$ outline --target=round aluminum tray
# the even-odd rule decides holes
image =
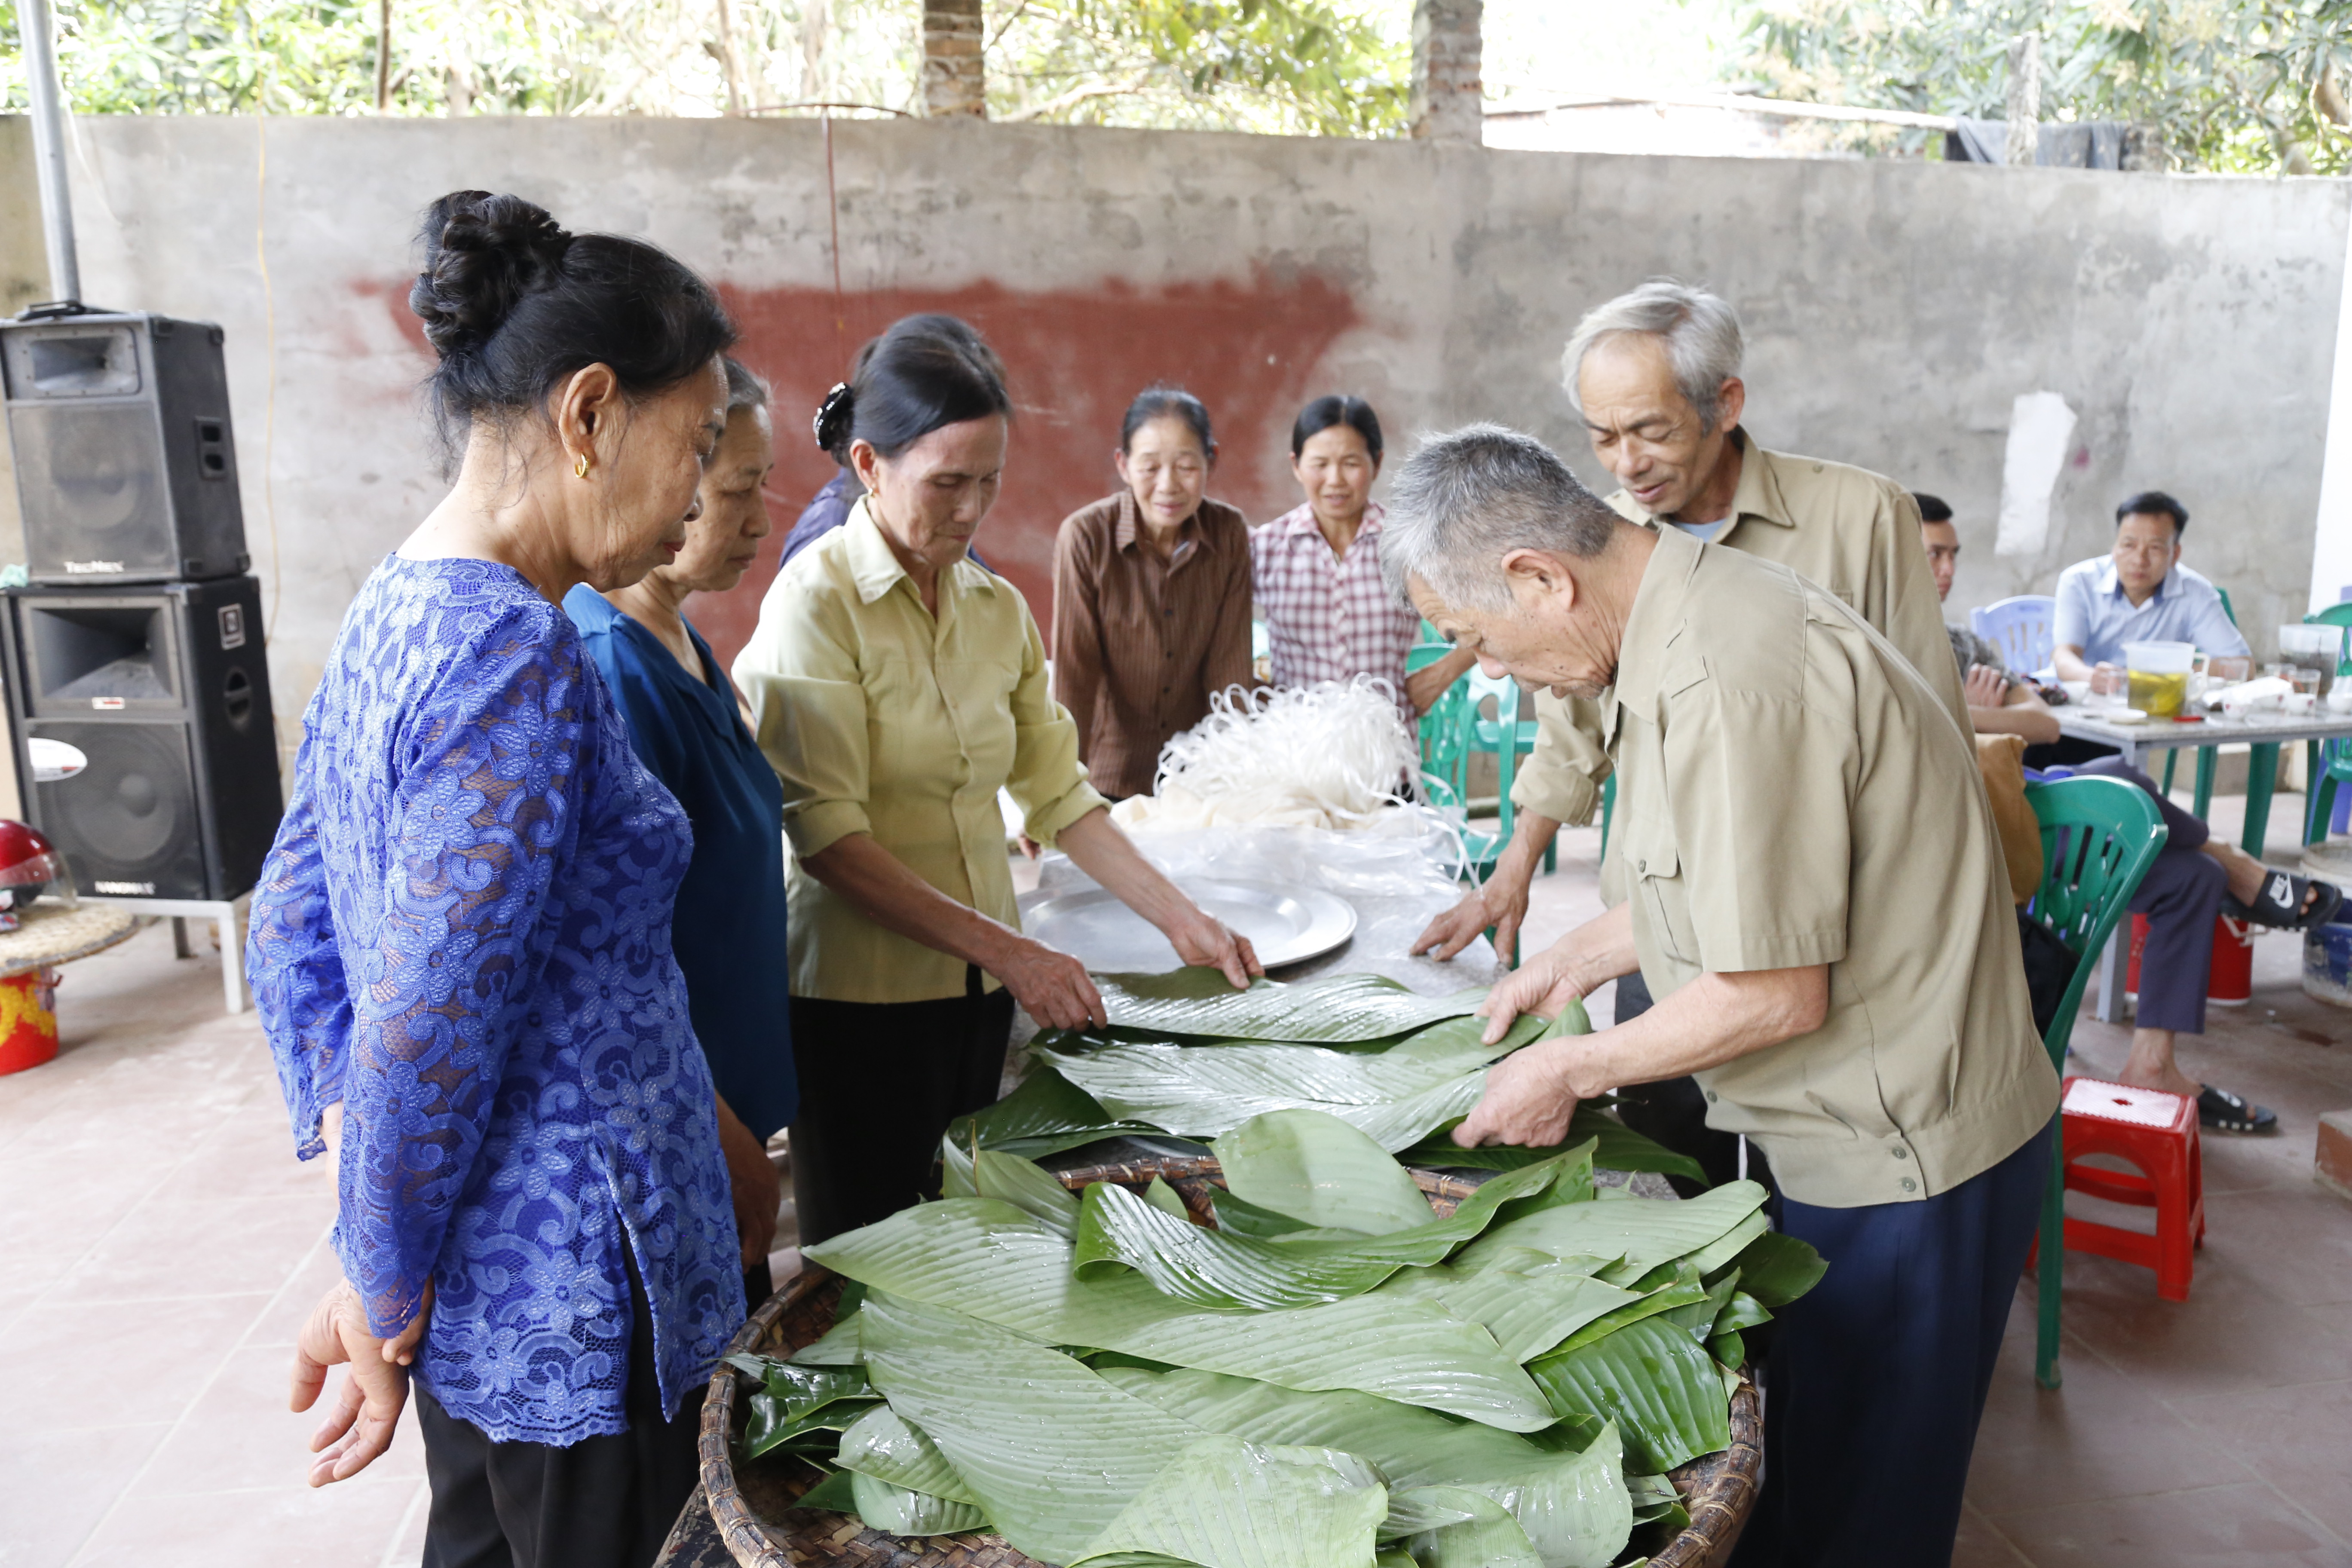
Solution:
[[[1243,880],[1192,879],[1178,884],[1206,911],[1250,941],[1261,963],[1269,969],[1299,963],[1328,953],[1348,941],[1356,929],[1358,914],[1347,901],[1328,892]],[[1105,889],[1096,888],[1049,896],[1034,892],[1020,900],[1024,932],[1045,945],[1077,957],[1094,972],[1160,973],[1180,967],[1182,963],[1166,938]]]

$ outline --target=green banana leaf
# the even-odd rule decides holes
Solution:
[[[726,1363],[748,1376],[776,1402],[780,1419],[793,1420],[836,1400],[873,1394],[864,1372],[855,1369],[814,1368],[747,1352],[725,1356]]]
[[[1356,1388],[1512,1430],[1534,1431],[1554,1419],[1542,1395],[1486,1331],[1432,1304],[1371,1294],[1322,1306],[1247,1315],[1205,1310],[1171,1300],[1133,1275],[1092,1285],[1074,1278],[1072,1244],[1017,1208],[992,1199],[948,1199],[919,1205],[807,1248],[808,1257],[880,1292],[953,1308],[1043,1343],[1097,1347],[1170,1364],[1230,1373],[1307,1389]]]
[[[1562,1418],[1590,1415],[1615,1423],[1625,1445],[1626,1462],[1641,1473],[1664,1473],[1692,1458],[1729,1446],[1728,1396],[1712,1357],[1685,1332],[1654,1318],[1638,1321],[1580,1349],[1538,1359],[1529,1367]]]
[[[1224,1039],[1313,1042],[1368,1041],[1472,1013],[1486,994],[1483,990],[1466,991],[1447,998],[1423,997],[1394,980],[1365,973],[1328,975],[1288,984],[1259,979],[1247,991],[1235,992],[1217,971],[1195,966],[1160,975],[1116,973],[1094,976],[1113,1026],[1125,1029]]]
[[[1622,1450],[1614,1433],[1603,1427],[1581,1451],[1553,1451],[1522,1437],[1359,1393],[1302,1393],[1255,1381],[1183,1370],[1158,1373],[1110,1368],[1102,1374],[1116,1385],[1197,1426],[1233,1434],[1257,1443],[1339,1447],[1374,1464],[1394,1489],[1455,1486],[1474,1490],[1507,1509],[1537,1548],[1546,1568],[1603,1568],[1623,1548],[1632,1525],[1632,1504],[1622,1475]]]
[[[1455,1316],[1487,1328],[1507,1356],[1522,1363],[1549,1352],[1590,1323],[1640,1300],[1635,1294],[1557,1265],[1532,1274],[1496,1267],[1466,1273],[1444,1267],[1404,1270],[1379,1288],[1379,1293],[1434,1300]]]
[[[816,1409],[790,1416],[782,1414],[783,1403],[762,1392],[753,1392],[747,1400],[747,1423],[740,1443],[742,1458],[751,1459],[778,1449],[829,1452],[835,1445],[838,1434],[879,1403],[879,1397],[869,1393],[861,1397],[834,1400]]]
[[[1475,1510],[1447,1501],[1440,1489],[1391,1489],[1389,1498],[1389,1512],[1379,1531],[1381,1541],[1392,1541],[1475,1518]]]
[[[1714,1321],[1727,1309],[1738,1286],[1738,1270],[1729,1268],[1706,1287],[1705,1293],[1700,1300],[1657,1314],[1658,1321],[1669,1323],[1692,1336],[1696,1342],[1705,1344],[1714,1336]]]
[[[1388,1490],[1372,1470],[1350,1454],[1328,1449],[1256,1445],[1223,1434],[1205,1436],[1147,1486],[1071,1567],[1075,1568],[1113,1554],[1144,1552],[1210,1568],[1370,1568],[1377,1532],[1388,1510]]]
[[[1768,1194],[1753,1181],[1730,1183],[1687,1201],[1670,1202],[1633,1199],[1554,1207],[1491,1228],[1456,1259],[1457,1264],[1474,1267],[1478,1255],[1511,1247],[1528,1247],[1558,1256],[1621,1256],[1620,1269],[1636,1276],[1670,1260],[1698,1252],[1754,1214]]]
[[[919,1536],[961,1533],[983,1528],[987,1521],[982,1510],[971,1504],[908,1489],[862,1473],[852,1473],[854,1512],[868,1527],[896,1535]]]
[[[944,1143],[968,1152],[974,1147],[995,1150],[1034,1160],[1110,1138],[1123,1136],[1166,1136],[1162,1128],[1114,1117],[1097,1100],[1048,1067],[1036,1068],[1011,1094],[969,1117],[958,1118],[949,1126]]]
[[[1266,1112],[1252,1118],[1216,1140],[1213,1146],[1227,1189],[1245,1201],[1297,1220],[1302,1226],[1347,1229],[1377,1236],[1428,1224],[1433,1215],[1427,1200],[1398,1160],[1356,1128],[1326,1112],[1303,1108]]]
[[[1198,1441],[1202,1431],[1118,1390],[1068,1356],[1001,1329],[940,1307],[904,1301],[877,1290],[864,1308],[869,1373],[902,1417],[927,1435],[979,1501],[990,1523],[1019,1551],[1054,1564],[1074,1563],[1141,1491]]]
[[[855,1514],[856,1503],[853,1474],[843,1470],[833,1470],[793,1502],[793,1507]]]
[[[1640,1476],[1628,1475],[1625,1483],[1633,1502],[1636,1523],[1646,1522],[1680,1505],[1681,1500],[1669,1477],[1660,1475]]]
[[[1450,1127],[1436,1131],[1398,1157],[1406,1164],[1444,1169],[1513,1169],[1553,1154],[1560,1149],[1590,1138],[1598,1142],[1593,1163],[1600,1168],[1629,1172],[1647,1172],[1683,1176],[1696,1182],[1706,1182],[1705,1171],[1694,1158],[1669,1150],[1643,1134],[1633,1131],[1594,1104],[1580,1103],[1573,1113],[1566,1142],[1548,1148],[1497,1146],[1465,1149],[1452,1142]]]
[[[1559,1356],[1606,1337],[1627,1325],[1704,1300],[1707,1291],[1695,1272],[1685,1270],[1676,1278],[1635,1295],[1633,1299],[1576,1330],[1552,1348],[1550,1353]]]
[[[1688,1263],[1703,1275],[1713,1276],[1719,1270],[1726,1270],[1753,1241],[1769,1231],[1769,1219],[1760,1210],[1748,1215],[1722,1237],[1687,1257]]]
[[[1187,1137],[1217,1138],[1263,1112],[1300,1108],[1322,1110],[1355,1126],[1388,1151],[1408,1148],[1434,1127],[1466,1114],[1484,1090],[1484,1065],[1503,1048],[1417,1037],[1380,1056],[1352,1056],[1311,1046],[1255,1044],[1207,1050],[1171,1045],[1118,1045],[1081,1056],[1053,1055],[1049,1064],[1120,1120],[1151,1124]]]
[[[1163,1179],[1155,1175],[1149,1184],[1140,1201],[1153,1210],[1173,1221],[1192,1228],[1190,1212],[1181,1195]]]
[[[976,1504],[979,1500],[929,1439],[886,1403],[876,1405],[842,1433],[835,1462],[843,1469],[855,1471],[916,1491],[929,1493],[952,1501]]]
[[[1208,1191],[1220,1232],[1272,1240],[1287,1238],[1323,1239],[1337,1237],[1360,1238],[1370,1233],[1338,1227],[1311,1226],[1283,1214],[1251,1204],[1225,1188],[1213,1186]]]
[[[1470,1517],[1414,1533],[1406,1544],[1417,1568],[1544,1568],[1543,1561],[1517,1521],[1498,1504],[1480,1494],[1457,1488],[1423,1488],[1409,1495],[1412,1503],[1421,1508],[1464,1509]]]
[[[1814,1248],[1800,1238],[1775,1231],[1754,1238],[1735,1260],[1740,1270],[1742,1289],[1764,1308],[1779,1309],[1800,1298],[1819,1282],[1828,1266]]]
[[[1339,1300],[1361,1294],[1405,1266],[1436,1264],[1490,1224],[1503,1205],[1538,1196],[1563,1172],[1584,1169],[1589,1152],[1580,1149],[1540,1165],[1496,1176],[1459,1205],[1453,1215],[1386,1235],[1356,1238],[1279,1242],[1210,1230],[1162,1213],[1114,1184],[1097,1183],[1086,1189],[1076,1242],[1074,1269],[1082,1280],[1100,1284],[1125,1269],[1134,1269],[1165,1295],[1213,1310],[1277,1310]]]
[[[1709,1337],[1735,1334],[1770,1321],[1773,1314],[1744,1289],[1734,1293],[1711,1325]]]

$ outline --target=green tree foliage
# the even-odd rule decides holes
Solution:
[[[2028,31],[2041,37],[2041,104],[2043,120],[2116,120],[2157,124],[2178,167],[2226,172],[2340,173],[2352,166],[2352,111],[2347,109],[2347,76],[2352,72],[2352,0],[1757,0],[1745,12],[1747,52],[1733,70],[1749,88],[1776,97],[1998,119],[2005,112],[2008,42]],[[1864,127],[1848,143],[1871,151],[1918,151],[1929,138]]]
[[[1410,64],[1408,44],[1392,24],[1396,7],[1348,6],[1325,0],[1001,0],[992,9],[989,58],[992,115],[1002,118],[1350,136],[1397,135],[1404,130]]]
[[[393,0],[389,109],[405,114],[486,112],[706,114],[772,111],[816,101],[919,113],[920,0]],[[1396,4],[1372,0],[992,0],[989,58],[992,111],[1006,119],[1364,136],[1402,132],[1409,62]],[[80,112],[371,113],[375,102],[380,0],[55,0],[61,72],[71,105]],[[24,68],[13,0],[0,0],[0,111],[25,107]]]

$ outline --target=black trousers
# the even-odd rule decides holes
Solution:
[[[1738,1136],[1706,1125],[1706,1101],[1694,1077],[1686,1076],[1657,1082],[1620,1087],[1617,1115],[1628,1128],[1697,1162],[1707,1174],[1704,1184],[1678,1175],[1666,1178],[1679,1194],[1686,1199],[1740,1176]],[[1643,975],[1637,971],[1616,981],[1614,1022],[1621,1026],[1648,1011],[1654,1004]],[[1762,1152],[1751,1143],[1748,1149],[1746,1176],[1777,1191]]]
[[[2044,1127],[1993,1168],[1925,1201],[1831,1209],[1781,1199],[1777,1226],[1811,1244],[1830,1263],[1825,1278],[1809,1294],[1781,1310],[1763,1382],[1766,1399],[1766,1457],[1761,1495],[1731,1560],[1732,1568],[1942,1568],[1951,1558],[1976,1433],[2045,1189],[2053,1135]]]
[[[649,1568],[699,1479],[696,1439],[705,1390],[689,1390],[675,1420],[664,1420],[655,1364],[650,1311],[632,1263],[630,1276],[633,1319],[625,1395],[626,1432],[590,1436],[565,1447],[529,1442],[493,1442],[474,1425],[450,1415],[422,1387],[414,1392],[432,1493],[422,1568]]]
[[[1014,1006],[1010,991],[982,994],[978,968],[969,968],[964,997],[901,1004],[858,1004],[794,997],[792,1003],[793,1035],[801,1102],[791,1130],[792,1170],[800,1240],[806,1245],[875,1222],[938,1192],[933,1177],[940,1142],[950,1121],[995,1102],[999,1094]]]

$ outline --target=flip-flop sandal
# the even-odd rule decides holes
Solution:
[[[2224,913],[2273,929],[2305,930],[2329,922],[2344,901],[2343,892],[2332,884],[2306,879],[2276,869],[2266,869],[2260,890],[2252,904],[2242,902],[2233,896],[2224,898]],[[2308,910],[2305,906],[2307,896],[2311,900]]]
[[[2201,1084],[2198,1103],[2200,1125],[2207,1129],[2233,1133],[2258,1133],[2274,1131],[2278,1122],[2275,1112],[2266,1107],[2252,1104],[2238,1095]]]

